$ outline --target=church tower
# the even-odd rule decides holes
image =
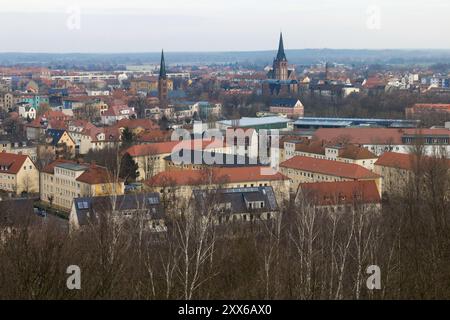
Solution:
[[[158,97],[160,102],[160,106],[164,107],[167,106],[168,96],[168,89],[167,78],[164,54],[163,50],[161,56],[160,69],[158,83]]]
[[[279,46],[277,55],[273,63],[273,75],[275,79],[280,80],[288,80],[289,76],[288,69],[288,62],[285,54],[282,33],[280,33]]]

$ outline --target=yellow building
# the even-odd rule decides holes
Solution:
[[[17,194],[26,193],[35,193],[39,191],[39,173],[35,165],[29,156],[25,155],[2,152],[0,154],[0,190]]]
[[[277,172],[272,173],[268,172],[269,168],[258,166],[252,166],[250,167],[216,168],[201,170],[173,170],[160,173],[150,179],[145,181],[145,188],[150,191],[160,193],[163,199],[167,199],[173,197],[178,202],[187,201],[191,198],[193,190],[202,189],[237,188],[259,187],[268,186],[273,188],[278,204],[289,198],[289,186],[290,182],[287,177]]]
[[[56,160],[48,165],[42,170],[40,180],[40,200],[43,202],[66,211],[70,211],[72,204],[74,198],[124,194],[124,185],[123,181],[118,181],[110,174],[106,168],[94,164],[78,163],[66,160]]]
[[[296,192],[299,184],[304,183],[343,181],[353,181],[374,180],[381,196],[382,190],[382,180],[379,175],[359,165],[351,163],[346,163],[337,161],[313,158],[312,157],[297,156],[285,161],[280,164],[280,171],[285,175],[291,179],[291,192]]]
[[[309,142],[311,141],[286,141],[284,144],[285,159],[287,160],[295,156],[301,156],[337,161],[347,163],[353,163],[364,167],[373,172],[375,162],[377,161],[378,157],[367,149],[365,148],[350,144],[346,145],[328,145],[321,141]]]

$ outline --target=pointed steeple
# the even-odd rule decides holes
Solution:
[[[276,59],[280,61],[285,60],[287,60],[284,50],[283,37],[281,31],[280,33],[279,46],[277,55]]]
[[[160,69],[159,78],[161,79],[165,79],[167,78],[165,62],[164,55],[164,51],[162,50],[161,56]]]

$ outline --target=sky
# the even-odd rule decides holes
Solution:
[[[81,52],[95,53],[102,52],[156,52],[163,48],[167,51],[239,51],[276,50],[279,32],[283,31],[286,49],[327,48],[352,49],[450,49],[448,38],[450,27],[450,1],[445,0],[272,0],[68,0],[0,0],[0,52],[50,52],[54,53]]]

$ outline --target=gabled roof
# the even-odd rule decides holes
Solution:
[[[66,132],[65,130],[57,129],[47,129],[46,133],[47,137],[53,138],[52,139],[52,141],[50,143],[51,145],[56,146],[59,142],[61,138],[64,134]]]
[[[164,210],[161,204],[159,193],[138,193],[140,194],[119,195],[114,197],[108,196],[74,198],[73,204],[78,220],[79,225],[85,225],[90,221],[96,221],[98,214],[106,211],[111,212],[114,203],[114,209],[119,212],[125,211],[142,210],[147,211],[150,219],[162,219],[165,217]]]
[[[28,157],[27,155],[21,155],[3,152],[1,152],[0,155],[0,173],[15,174],[16,174],[20,171]]]
[[[268,181],[287,180],[289,179],[279,172],[273,175],[268,175],[262,174],[263,166],[254,166],[252,167],[220,168],[216,168],[204,170],[177,170],[162,172],[148,180],[145,183],[150,186],[166,186],[177,185],[175,186],[190,185],[220,184],[259,181]]]
[[[212,204],[221,206],[229,203],[229,207],[224,206],[222,210],[214,210],[214,214],[227,214],[246,213],[252,210],[247,207],[247,202],[264,202],[264,207],[260,209],[265,212],[276,211],[279,209],[274,193],[273,188],[269,186],[262,187],[232,188],[212,190],[194,190],[193,195],[196,205],[200,207],[200,212],[202,212],[202,208],[206,208],[207,206]]]
[[[304,171],[345,178],[354,179],[369,179],[378,178],[380,176],[363,167],[355,164],[341,162],[337,161],[313,158],[312,157],[296,156],[280,164],[280,167]]]
[[[300,183],[298,191],[299,195],[303,197],[313,205],[323,206],[332,205],[381,203],[381,199],[376,184],[372,179],[368,181],[351,181],[329,182],[305,183]]]
[[[286,107],[290,107],[293,108],[299,101],[299,99],[293,98],[275,98],[277,99],[272,99],[270,106]]]
[[[105,167],[103,167],[96,165],[91,164],[86,171],[85,171],[75,180],[85,183],[93,185],[95,184],[112,183],[113,178],[112,176]]]

